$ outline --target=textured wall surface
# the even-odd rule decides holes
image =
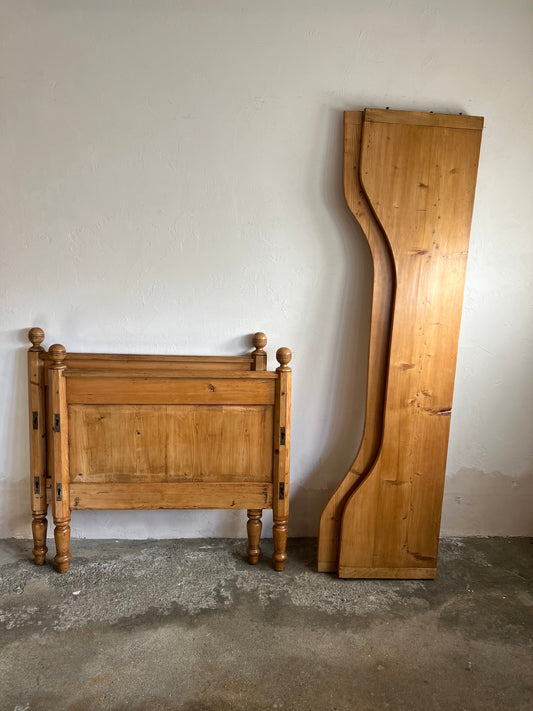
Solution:
[[[269,337],[270,368],[276,348],[288,344],[294,351],[291,535],[315,535],[321,509],[354,457],[362,430],[372,269],[368,249],[342,198],[342,110],[375,107],[469,113],[486,116],[472,233],[452,422],[442,532],[460,534],[532,534],[532,359],[530,167],[533,162],[531,90],[533,6],[529,0],[354,1],[158,0],[0,0],[1,190],[0,360],[0,537],[30,535],[25,348],[27,328],[39,324],[47,333],[46,345],[60,341],[70,350],[232,354],[247,351],[253,331],[264,330]],[[102,537],[232,536],[245,534],[242,512],[158,512],[75,512],[73,536]]]

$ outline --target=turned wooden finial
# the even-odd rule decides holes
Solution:
[[[65,366],[63,362],[66,356],[66,350],[64,346],[60,344],[55,344],[50,347],[48,352],[51,357],[53,362],[50,367],[55,370],[59,369],[63,369]]]
[[[292,353],[290,349],[286,347],[282,347],[277,350],[276,354],[276,358],[280,365],[276,370],[276,372],[289,371],[291,370],[288,365],[292,358]]]
[[[44,351],[43,347],[40,345],[43,341],[45,337],[44,331],[38,327],[32,327],[28,333],[28,337],[33,346],[28,350],[33,351]]]
[[[264,354],[264,348],[267,344],[267,337],[263,332],[259,332],[254,335],[253,344],[256,349],[255,354]]]
[[[259,331],[258,333],[254,334],[253,343],[255,349],[251,355],[252,357],[252,370],[257,371],[265,371],[267,368],[267,355],[263,348],[267,345],[267,338],[265,334]]]

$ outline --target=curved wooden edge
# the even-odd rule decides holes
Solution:
[[[420,123],[417,115],[411,120],[367,120],[367,109],[361,144],[364,150],[359,164],[362,187],[390,244],[398,270],[397,288],[387,378],[386,408],[382,446],[369,473],[347,498],[342,514],[339,549],[338,572],[341,577],[374,578],[434,578],[436,573],[438,541],[451,403],[470,223],[472,212],[482,121],[474,120],[468,125],[449,125],[445,116],[441,122],[432,117],[428,123]],[[433,131],[392,130],[375,128],[380,124],[402,124],[408,127],[431,126]],[[413,285],[420,282],[433,287],[432,299],[413,296]],[[399,195],[402,189],[413,185],[420,190],[417,194]],[[396,200],[383,199],[383,193],[395,191]],[[457,131],[443,130],[437,138],[436,129],[461,129]],[[373,162],[366,161],[367,153],[373,153]],[[394,180],[386,173],[395,170]],[[390,152],[396,141],[396,152]]]
[[[318,572],[336,572],[338,565],[339,539],[342,514],[346,502],[369,470],[378,453],[382,438],[384,405],[395,277],[394,266],[387,239],[376,218],[364,193],[359,176],[360,153],[363,113],[350,111],[344,113],[344,148],[343,177],[344,193],[347,204],[360,226],[369,244],[374,267],[370,337],[368,359],[368,377],[365,424],[361,444],[354,462],[326,505],[320,518],[318,549]]]

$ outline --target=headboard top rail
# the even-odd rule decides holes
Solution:
[[[254,372],[210,369],[203,372],[195,372],[181,371],[174,369],[161,369],[156,372],[139,369],[132,369],[125,371],[114,368],[105,369],[101,368],[92,369],[67,367],[64,372],[64,377],[89,378],[113,378],[144,379],[148,378],[152,380],[159,378],[164,379],[209,379],[211,376],[217,379],[262,380],[276,379],[278,376],[276,372],[266,371]]]
[[[240,363],[249,365],[252,359],[251,355],[237,356],[215,356],[201,355],[197,356],[179,355],[121,354],[87,353],[66,352],[66,360],[95,361],[120,361],[121,363],[128,362],[183,362],[200,363],[204,362],[215,363]],[[51,360],[52,356],[44,350],[41,357],[45,360]]]

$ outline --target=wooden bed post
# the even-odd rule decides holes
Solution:
[[[34,560],[37,565],[44,564],[47,551],[46,541],[47,531],[46,471],[46,434],[44,400],[44,366],[41,357],[44,348],[40,345],[44,339],[44,331],[37,327],[31,329],[28,334],[29,339],[32,344],[28,352],[28,383],[29,405],[30,459],[30,473],[33,547]]]
[[[252,371],[266,371],[267,367],[267,355],[264,349],[267,344],[267,338],[265,334],[261,332],[257,332],[254,336],[253,344],[256,350],[252,354]]]
[[[68,442],[68,423],[65,380],[63,373],[66,367],[64,361],[66,354],[66,350],[64,346],[57,344],[50,346],[49,353],[53,362],[49,369],[49,377],[50,427],[52,443],[52,505],[55,528],[54,534],[56,547],[55,563],[59,572],[67,572],[71,558],[70,549],[70,517]]]
[[[248,509],[247,512],[248,519],[247,524],[248,546],[247,550],[248,562],[252,565],[257,564],[261,554],[260,539],[262,528],[262,509]],[[254,334],[253,343],[255,349],[252,354],[252,371],[266,371],[267,367],[267,355],[264,349],[267,344],[267,336],[262,332],[258,332]]]
[[[283,571],[287,557],[286,548],[288,532],[289,497],[290,440],[291,377],[292,379],[292,372],[288,365],[293,355],[289,348],[279,348],[276,354],[276,358],[280,365],[276,370],[278,374],[274,426],[274,439],[275,443],[274,454],[273,503],[273,528],[274,550],[273,558],[275,571]]]

